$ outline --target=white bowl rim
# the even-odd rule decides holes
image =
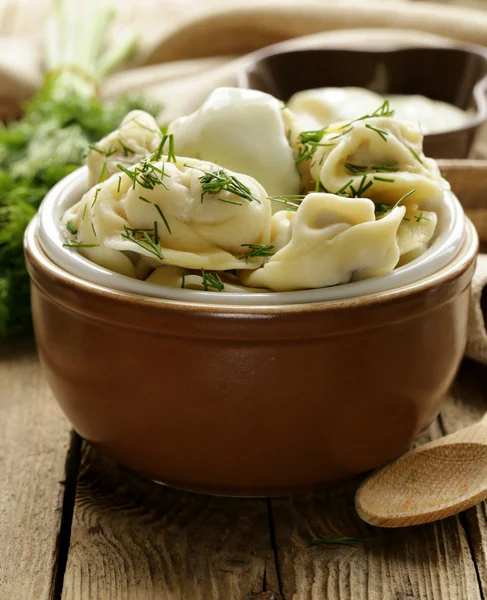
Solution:
[[[94,284],[120,291],[147,297],[166,299],[186,303],[243,306],[270,306],[344,300],[393,290],[423,279],[446,267],[460,249],[465,230],[465,217],[461,204],[451,191],[445,191],[446,222],[426,252],[416,259],[388,274],[355,282],[317,289],[285,292],[251,293],[219,293],[176,288],[139,280],[115,273],[90,261],[79,254],[76,250],[63,247],[65,239],[59,226],[62,215],[67,208],[77,202],[88,189],[88,167],[81,167],[61,180],[51,189],[42,202],[37,216],[39,242],[47,257],[59,267],[71,274]]]

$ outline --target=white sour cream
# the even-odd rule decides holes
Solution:
[[[423,134],[438,133],[458,128],[464,125],[471,117],[470,113],[448,103],[430,99],[420,95],[389,95],[384,97],[365,89],[354,87],[333,88],[329,87],[301,91],[293,95],[288,104],[289,109],[294,112],[308,129],[317,129],[338,121],[355,119],[365,114],[370,114],[382,104],[384,99],[388,99],[397,119],[406,121],[419,126]]]

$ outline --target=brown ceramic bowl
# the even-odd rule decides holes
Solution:
[[[55,396],[77,431],[88,441],[119,462],[155,480],[183,489],[234,495],[273,495],[314,490],[333,480],[346,478],[387,462],[404,452],[437,414],[457,371],[465,348],[470,284],[478,245],[474,228],[468,222],[462,246],[446,268],[427,278],[394,290],[348,300],[277,306],[231,306],[185,303],[134,295],[89,283],[64,271],[47,258],[39,244],[35,219],[26,231],[25,252],[31,278],[34,324],[40,359]]]
[[[470,121],[463,127],[442,133],[424,135],[424,151],[426,155],[435,158],[467,158],[476,134],[487,118],[486,90],[487,86],[487,52],[481,46],[471,46],[448,48],[433,47],[384,50],[358,50],[319,48],[285,51],[268,48],[255,52],[238,75],[239,86],[267,92],[286,102],[296,92],[312,88],[353,86],[366,88],[380,94],[419,94],[430,98],[447,102],[464,110],[473,109],[474,113]]]

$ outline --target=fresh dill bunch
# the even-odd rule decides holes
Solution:
[[[90,144],[97,141],[118,127],[125,114],[131,110],[138,108],[155,115],[159,113],[161,106],[142,97],[123,98],[112,104],[104,104],[95,97],[70,95],[58,97],[55,79],[47,78],[45,87],[25,106],[24,116],[19,120],[0,126],[0,337],[29,330],[31,326],[30,310],[29,279],[24,265],[23,246],[23,236],[25,229],[47,192],[62,178],[83,164]]]

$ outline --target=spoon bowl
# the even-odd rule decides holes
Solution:
[[[383,527],[398,527],[423,524],[454,515],[473,506],[487,498],[487,417],[484,417],[479,423],[419,447],[409,452],[394,462],[373,474],[364,481],[357,492],[355,501],[358,514],[363,520],[372,525]]]

